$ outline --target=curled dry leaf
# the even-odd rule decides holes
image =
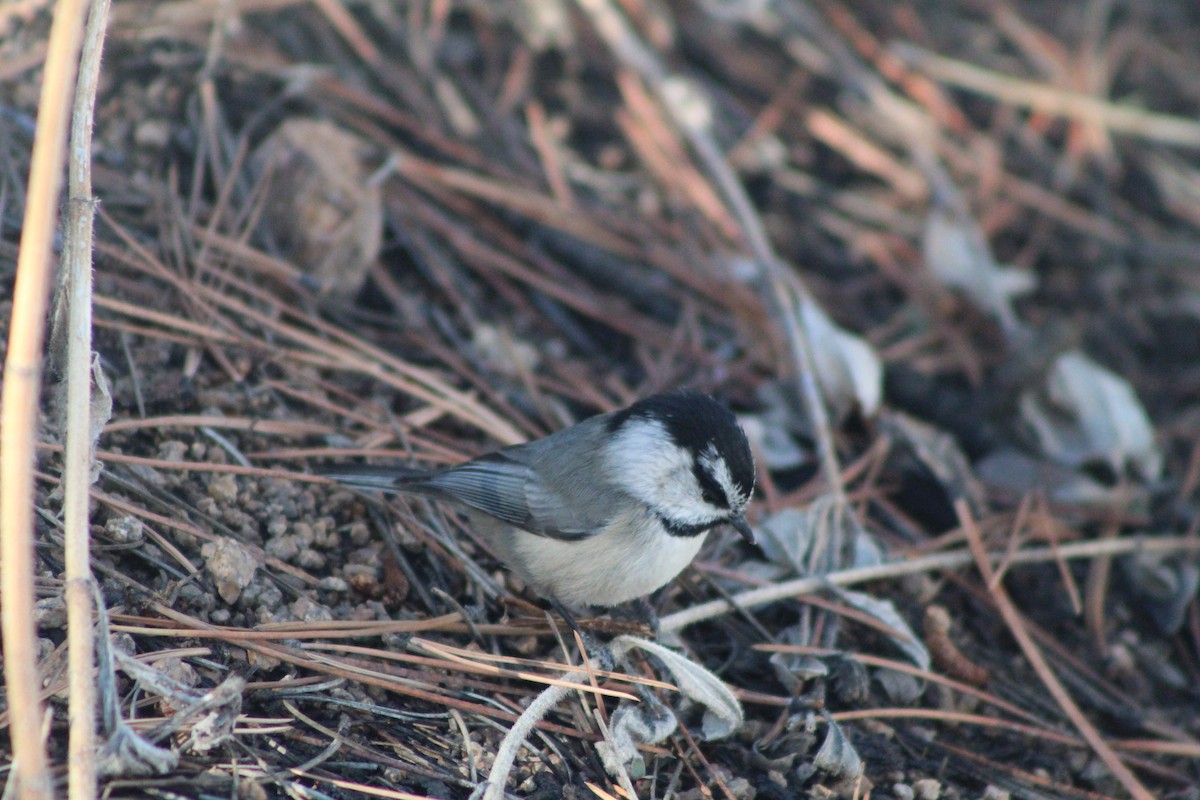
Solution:
[[[872,676],[890,702],[895,705],[908,706],[918,701],[924,691],[925,685],[922,680],[913,675],[889,669],[878,669]]]
[[[796,442],[787,427],[776,423],[767,413],[763,415],[739,415],[739,419],[756,455],[760,455],[764,466],[773,471],[780,471],[798,468],[808,461],[808,454]]]
[[[864,340],[838,327],[815,301],[803,296],[797,299],[798,317],[812,345],[814,365],[824,398],[834,415],[842,419],[856,407],[865,415],[874,415],[881,404],[883,367],[873,348]]]
[[[736,732],[744,722],[743,708],[730,689],[716,676],[700,665],[660,644],[637,637],[625,635],[613,639],[606,648],[614,663],[624,663],[633,649],[640,649],[654,656],[671,672],[676,686],[686,698],[703,706],[705,710],[701,725],[701,737],[707,740],[722,738]],[[504,789],[518,750],[527,740],[536,725],[571,691],[566,682],[586,680],[587,675],[580,670],[559,676],[564,682],[546,687],[527,707],[502,741],[486,781],[478,785],[471,797],[486,800],[501,800],[505,795]],[[648,717],[630,719],[626,732],[633,738],[635,729],[641,726],[639,735],[653,736],[663,732],[669,721],[657,716],[671,711],[655,701],[656,707]],[[606,767],[613,769],[624,766],[629,749],[614,742],[607,750]]]
[[[623,702],[612,716],[610,726],[611,740],[597,743],[596,748],[607,771],[616,778],[622,768],[626,769],[633,780],[643,778],[646,772],[644,761],[637,747],[643,744],[656,744],[663,741],[679,727],[674,713],[651,692],[640,692],[641,703]]]
[[[834,778],[854,779],[863,773],[863,762],[857,751],[849,741],[844,732],[834,719],[826,713],[825,718],[828,728],[826,737],[814,759],[813,766]]]
[[[855,515],[847,513],[844,505],[833,494],[823,494],[803,509],[787,508],[766,516],[759,527],[761,549],[771,562],[787,568],[798,575],[817,574],[832,569],[835,563],[843,567],[859,567],[877,564],[882,560],[880,549],[874,540],[865,530]],[[831,542],[850,542],[850,552],[829,553]]]
[[[829,667],[823,659],[811,654],[796,652],[780,651],[771,655],[768,661],[778,681],[793,695],[798,695],[805,690],[810,681],[827,677],[829,673]],[[811,642],[809,626],[796,624],[787,627],[778,633],[777,640],[781,643],[791,645],[804,645]]]
[[[224,743],[233,736],[235,724],[241,712],[245,684],[241,676],[231,676],[198,699],[185,713],[198,715],[188,732],[186,748],[196,753],[204,753]]]
[[[120,653],[115,653],[116,659],[122,670],[132,677],[143,689],[161,696],[166,707],[178,710],[146,735],[152,741],[160,740],[189,725],[186,748],[196,752],[205,752],[228,740],[233,734],[234,725],[241,711],[245,682],[239,675],[231,675],[209,691],[200,691],[162,670]]]
[[[757,527],[759,547],[770,561],[801,574],[806,573],[805,565],[813,537],[814,526],[827,522],[827,515],[821,512],[816,502],[803,509],[788,507],[765,516]]]
[[[265,232],[295,265],[318,281],[322,291],[351,296],[360,289],[381,247],[383,220],[380,188],[371,182],[362,157],[368,148],[361,139],[325,120],[293,119],[284,122],[257,148],[251,161],[254,171],[267,184],[263,223]]]
[[[890,631],[889,636],[899,649],[919,668],[926,671],[930,668],[931,658],[929,652],[913,631],[906,620],[900,615],[891,600],[879,599],[865,593],[847,590],[831,584],[831,590],[844,602],[882,622]]]
[[[1075,466],[1095,461],[1105,461],[1120,474],[1130,465],[1143,480],[1156,480],[1161,473],[1163,458],[1157,446],[1150,421],[1134,390],[1126,380],[1095,363],[1080,352],[1072,350],[1060,355],[1052,367],[1043,390],[1026,392],[1019,398],[1021,415],[1033,430],[1044,453],[1060,462]]]
[[[977,225],[964,214],[959,214],[946,207],[934,207],[928,216],[923,243],[923,255],[926,266],[942,285],[962,292],[981,308],[998,319],[1006,333],[1014,333],[1019,327],[1012,305],[1013,299],[1032,290],[1037,285],[1031,273],[998,264]]]
[[[1139,600],[1139,608],[1148,615],[1160,632],[1167,635],[1174,635],[1181,630],[1187,618],[1188,610],[1196,600],[1200,586],[1200,568],[1195,564],[1174,556],[1165,556],[1161,554],[1141,553],[1120,560],[1123,572]]]
[[[120,777],[127,778],[168,774],[178,766],[179,752],[169,748],[160,748],[141,737],[129,726],[122,721],[101,747],[96,763],[97,774],[101,777]]]
[[[979,479],[992,488],[1006,491],[1016,498],[1038,491],[1056,504],[1102,509],[1130,501],[1129,486],[1107,487],[1076,469],[1044,459],[1038,459],[1012,448],[1002,448],[987,455],[974,466]]]
[[[684,656],[658,643],[637,637],[625,635],[615,638],[610,646],[616,661],[622,661],[632,649],[640,649],[656,657],[671,672],[675,685],[686,698],[703,706],[705,710],[701,725],[701,735],[706,740],[720,739],[737,731],[743,725],[744,715],[740,703],[730,689],[715,675],[707,669]]]
[[[797,441],[796,434],[803,430],[804,421],[797,418],[796,409],[799,403],[789,396],[789,391],[778,382],[770,381],[762,383],[757,392],[758,405],[763,410],[758,414],[740,414],[739,418],[756,454],[773,471],[782,471],[798,468],[810,460],[812,456]]]

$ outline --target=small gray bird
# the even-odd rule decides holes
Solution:
[[[542,439],[506,448],[446,469],[425,471],[408,468],[351,467],[326,469],[320,473],[351,487],[427,496],[464,506],[472,523],[510,569],[539,594],[557,606],[615,606],[648,594],[666,584],[693,560],[710,528],[728,522],[748,543],[755,541],[743,513],[754,489],[755,469],[746,435],[731,412],[706,395],[688,390],[651,396],[619,411],[598,415]]]

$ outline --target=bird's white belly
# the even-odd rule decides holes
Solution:
[[[642,528],[625,519],[614,521],[603,531],[578,541],[565,541],[542,537],[519,531],[512,543],[517,562],[524,567],[516,569],[536,591],[572,606],[614,606],[651,593],[678,575],[693,560],[707,536],[680,537],[668,535],[656,523],[652,533],[638,535],[631,531]]]

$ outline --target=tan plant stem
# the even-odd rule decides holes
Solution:
[[[69,102],[72,94],[87,0],[60,0],[56,7],[47,49],[14,290],[8,349],[5,362],[0,445],[0,589],[4,655],[4,674],[10,713],[14,768],[10,788],[16,797],[38,799],[52,797],[46,752],[44,748],[37,665],[37,633],[34,619],[33,472],[39,404],[45,317],[51,276],[51,248],[61,187]]]
[[[81,58],[72,120],[63,268],[67,273],[65,285],[67,308],[67,400],[64,461],[65,592],[68,618],[69,690],[68,797],[72,800],[90,800],[97,796],[96,753],[96,689],[88,500],[92,468],[92,247],[94,208],[91,178],[92,132],[95,100],[110,0],[98,0],[92,5]]]
[[[960,569],[975,563],[975,557],[968,551],[954,551],[860,567],[769,584],[742,592],[728,599],[714,600],[683,609],[660,619],[661,633],[673,632],[738,609],[749,609],[821,590],[830,585],[846,586],[947,569]],[[1051,563],[1064,560],[1137,553],[1180,553],[1200,551],[1200,540],[1179,536],[1133,537],[1077,542],[1055,547],[1031,547],[1012,553],[993,553],[991,557],[998,562],[1004,561],[1010,566],[1029,563]]]

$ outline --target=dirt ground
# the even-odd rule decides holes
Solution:
[[[95,345],[112,399],[92,494],[92,565],[109,618],[100,653],[117,671],[100,694],[129,726],[102,720],[105,797],[469,797],[486,779],[517,716],[580,657],[570,631],[509,573],[450,505],[351,493],[312,476],[333,462],[452,464],[677,386],[709,391],[740,415],[755,449],[759,487],[749,513],[760,547],[718,529],[691,567],[652,598],[662,641],[703,671],[642,651],[565,694],[518,752],[504,788],[520,798],[961,798],[1200,798],[1200,122],[1200,6],[1186,2],[671,0],[227,0],[115,1],[95,111]],[[0,5],[0,313],[6,336],[51,9],[45,1]],[[54,774],[66,776],[65,628],[56,361],[47,365],[36,503],[37,622]],[[637,757],[608,759],[637,702],[675,728],[632,733]],[[583,622],[599,639],[652,633],[639,621],[607,614]],[[711,727],[736,696],[744,716],[719,738]],[[693,687],[717,675],[730,702]]]

